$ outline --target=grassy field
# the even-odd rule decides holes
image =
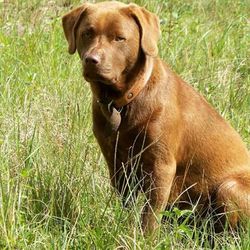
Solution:
[[[210,249],[209,240],[214,239],[214,249],[250,249],[250,230],[244,230],[239,233],[230,234],[226,231],[221,234],[215,234],[207,227],[208,221],[204,221],[203,228],[193,228],[184,222],[176,223],[181,212],[176,210],[168,215],[173,223],[166,222],[162,227],[161,233],[153,240],[143,238],[139,227],[140,217],[140,202],[130,210],[123,209],[118,198],[110,187],[106,165],[93,136],[90,105],[91,95],[88,84],[83,81],[78,57],[67,55],[67,46],[61,26],[61,16],[69,10],[71,6],[77,6],[79,1],[62,0],[54,1],[22,0],[0,1],[0,249],[118,249],[122,246],[126,249]],[[161,20],[162,37],[159,44],[161,57],[167,61],[173,69],[205,96],[241,135],[244,141],[250,146],[250,96],[249,63],[247,56],[249,41],[249,5],[246,0],[184,0],[139,0],[134,2],[145,6],[159,15]]]

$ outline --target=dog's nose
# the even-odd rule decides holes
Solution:
[[[100,63],[100,57],[96,54],[90,54],[86,56],[85,59],[85,63],[88,64],[93,64],[95,65]]]

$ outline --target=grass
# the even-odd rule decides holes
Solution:
[[[139,227],[140,201],[130,211],[123,209],[118,198],[110,186],[106,165],[93,136],[91,126],[91,94],[88,84],[82,80],[79,58],[67,55],[67,46],[61,26],[61,16],[69,10],[71,5],[77,6],[80,2],[67,0],[61,1],[14,0],[0,2],[0,230],[0,249],[118,249],[122,246],[126,249],[210,249],[209,240],[214,238],[214,249],[250,249],[250,230],[245,230],[239,233],[230,234],[226,231],[216,235],[207,227],[208,221],[204,221],[203,229],[193,228],[184,222],[177,223],[181,213],[193,214],[192,212],[175,210],[166,214],[174,223],[166,223],[155,240],[143,238]],[[249,40],[249,6],[245,0],[199,0],[192,1],[168,0],[139,0],[135,2],[157,13],[161,20],[162,37],[159,45],[161,57],[165,59],[178,74],[206,96],[208,100],[234,127],[241,135],[245,142],[250,146],[250,95],[249,64],[247,53],[247,47]]]

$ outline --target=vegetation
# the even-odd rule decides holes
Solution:
[[[208,221],[204,221],[202,228],[194,227],[185,222],[177,222],[182,213],[189,215],[192,211],[180,211],[166,212],[167,220],[155,240],[143,238],[140,228],[141,198],[131,211],[122,208],[120,201],[110,186],[106,165],[92,133],[91,108],[91,94],[88,84],[83,80],[78,56],[70,56],[67,52],[67,46],[61,26],[61,16],[73,6],[79,5],[79,1],[72,0],[39,1],[35,0],[0,1],[0,249],[118,249],[122,246],[127,249],[209,249],[212,238],[215,249],[250,249],[250,229],[231,234],[226,230],[221,234],[216,234],[206,226]],[[249,64],[247,52],[249,25],[247,0],[139,0],[135,2],[157,13],[161,20],[162,37],[159,45],[161,57],[170,64],[173,69],[205,96],[208,100],[234,127],[241,135],[246,143],[250,146],[250,95]]]

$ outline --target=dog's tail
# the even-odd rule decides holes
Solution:
[[[219,187],[217,194],[217,202],[222,206],[224,206],[224,210],[226,213],[230,224],[234,229],[241,218],[250,218],[250,171],[240,175],[236,175],[225,180],[223,182]]]

